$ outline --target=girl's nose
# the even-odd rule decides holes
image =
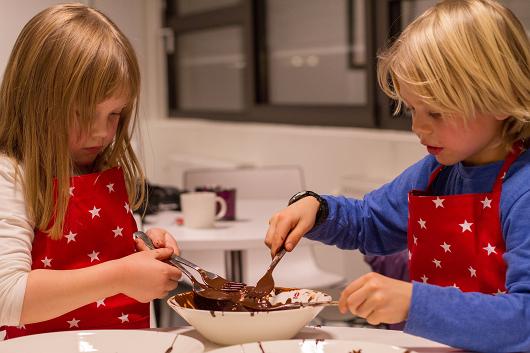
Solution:
[[[91,132],[92,138],[97,139],[104,139],[107,137],[108,131],[107,125],[105,121],[103,121],[100,119],[96,119],[93,126],[92,127]]]

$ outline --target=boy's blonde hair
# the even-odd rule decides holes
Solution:
[[[522,25],[512,12],[494,0],[448,0],[440,2],[420,16],[407,27],[393,44],[379,55],[378,70],[378,81],[384,92],[398,103],[395,113],[400,111],[403,101],[400,92],[399,83],[405,84],[430,106],[438,111],[449,115],[462,114],[466,118],[474,117],[477,112],[510,117],[504,121],[503,138],[508,147],[516,140],[530,136],[530,45],[528,37]]]
[[[100,12],[81,4],[64,4],[51,7],[39,13],[28,22],[18,37],[10,57],[0,89],[0,151],[23,167],[23,185],[28,214],[35,223],[35,227],[48,232],[53,239],[61,238],[69,195],[70,178],[75,172],[68,146],[69,128],[76,125],[86,129],[92,125],[97,104],[109,98],[124,94],[128,97],[128,103],[122,111],[114,142],[97,157],[94,168],[100,170],[119,165],[124,173],[129,195],[129,201],[133,208],[138,207],[144,196],[144,176],[138,160],[131,147],[131,132],[134,128],[138,111],[137,103],[140,87],[140,77],[137,59],[131,44],[113,22]]]

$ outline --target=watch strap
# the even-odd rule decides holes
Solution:
[[[290,198],[288,202],[288,206],[298,201],[303,198],[310,196],[314,197],[319,203],[319,207],[316,215],[315,226],[320,224],[324,222],[327,218],[329,214],[329,209],[328,204],[325,198],[316,193],[312,191],[307,190],[303,191],[297,193]]]

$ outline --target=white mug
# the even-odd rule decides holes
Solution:
[[[225,215],[227,208],[226,201],[212,192],[191,192],[189,193],[185,193],[180,195],[182,213],[184,220],[184,226],[192,228],[213,228],[215,220],[221,219]],[[216,215],[216,206],[219,202],[220,208]]]

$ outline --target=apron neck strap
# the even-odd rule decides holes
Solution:
[[[506,173],[515,160],[517,159],[524,150],[523,140],[517,140],[512,146],[511,150],[505,159],[503,164],[496,178],[495,183],[493,187],[493,191],[495,192],[499,191],[500,192],[502,188],[502,184],[504,180]]]
[[[432,187],[434,183],[434,182],[439,174],[445,167],[444,165],[440,165],[432,172],[429,179],[428,186],[426,190],[427,193],[431,194],[432,192]]]

